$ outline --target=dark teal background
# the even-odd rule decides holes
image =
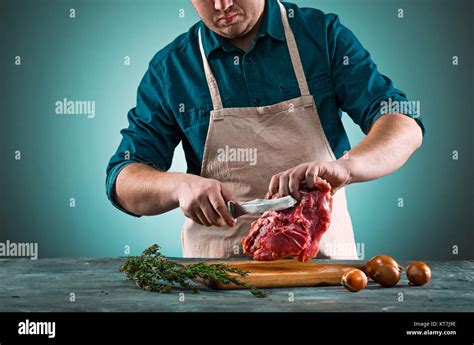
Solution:
[[[130,246],[134,255],[153,242],[161,244],[166,255],[181,256],[180,233],[184,217],[179,209],[156,217],[134,218],[121,213],[110,205],[104,192],[105,168],[120,139],[119,130],[126,126],[126,113],[135,103],[136,89],[150,59],[156,52],[198,20],[189,1],[167,0],[47,1],[0,0],[0,30],[1,190],[0,241],[39,242],[39,257],[82,256],[115,256],[124,254],[124,246]],[[423,0],[413,1],[347,0],[295,1],[299,6],[307,6],[338,14],[342,23],[349,27],[372,54],[381,71],[391,77],[396,87],[406,92],[410,100],[419,100],[427,132],[423,146],[404,167],[392,175],[372,182],[348,186],[347,192],[357,242],[364,243],[366,258],[382,252],[401,258],[432,259],[464,259],[473,257],[473,154],[472,150],[473,114],[473,1]],[[64,116],[55,114],[55,101],[64,99],[96,101],[96,116],[92,119],[82,116]],[[345,114],[344,122],[353,146],[363,137],[360,131]],[[185,171],[185,160],[179,146],[171,171]],[[123,65],[124,56],[131,56],[131,66]],[[69,18],[69,8],[76,9],[76,19]],[[459,66],[452,66],[452,56],[459,56]],[[18,54],[23,64],[17,67],[13,61]],[[76,208],[69,207],[69,198],[76,198]],[[21,150],[22,160],[15,160],[15,150]],[[399,7],[404,9],[404,19],[397,18]],[[404,198],[404,208],[397,207],[398,198]],[[454,150],[459,151],[459,160],[451,159]],[[459,255],[453,255],[452,246],[459,246]],[[184,18],[179,17],[180,9],[184,9]]]

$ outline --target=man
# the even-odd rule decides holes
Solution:
[[[337,16],[287,3],[283,5],[275,0],[191,0],[202,20],[155,55],[138,89],[137,106],[128,113],[129,128],[122,130],[123,139],[107,170],[107,194],[115,206],[132,215],[156,215],[180,207],[187,219],[181,236],[184,257],[230,257],[243,255],[239,241],[248,233],[250,224],[259,215],[244,215],[235,221],[225,207],[227,201],[263,198],[267,192],[298,197],[301,185],[311,189],[326,181],[333,187],[334,199],[331,226],[322,239],[318,256],[341,259],[357,259],[352,226],[346,203],[344,186],[352,183],[372,180],[391,173],[401,167],[421,144],[423,127],[417,115],[383,111],[381,104],[386,101],[393,103],[406,101],[405,95],[394,87],[389,79],[378,72],[368,53],[349,30],[340,23]],[[361,143],[351,150],[341,120],[343,110],[368,134]],[[174,149],[182,141],[188,167],[188,174],[166,172],[171,165]],[[332,250],[340,244],[349,249],[342,253]]]

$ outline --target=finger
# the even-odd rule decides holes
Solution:
[[[314,181],[315,185],[315,189],[316,187],[322,191],[331,190],[332,186],[332,184],[331,180],[334,176],[334,172],[330,169],[328,171],[328,165],[324,164],[326,163],[321,163],[318,168],[317,179],[316,176]]]
[[[307,170],[305,174],[305,178],[306,186],[308,190],[313,190],[315,187],[315,181],[318,176],[318,167],[313,165],[308,169]]]
[[[209,194],[209,201],[212,206],[218,217],[219,226],[222,226],[227,225],[231,227],[235,224],[235,220],[234,219],[228,210],[225,203],[224,198],[220,195],[211,194],[210,196]]]
[[[195,217],[199,220],[200,224],[206,226],[211,226],[211,225],[208,221],[203,212],[200,208],[196,208],[194,211],[194,213]]]
[[[227,202],[230,201],[237,201],[237,199],[233,193],[232,195],[232,192],[222,185],[221,186],[221,193],[224,203],[225,204],[220,206],[218,212],[224,220],[226,222],[227,226],[233,227],[236,223],[236,219],[232,216],[227,208]]]
[[[185,214],[186,217],[190,219],[194,222],[200,225],[204,225],[201,221],[196,215],[194,212],[190,212],[187,214]]]
[[[279,186],[279,182],[280,174],[275,174],[277,175],[273,175],[269,184],[269,187],[268,192],[270,195],[271,196],[276,193],[278,192]]]
[[[204,215],[209,223],[214,226],[220,226],[224,225],[224,222],[219,215],[215,210],[208,198],[205,202],[205,204],[201,206],[201,209]]]
[[[289,185],[288,187],[289,181],[289,173],[284,172],[286,173],[281,174],[279,180],[279,188],[278,190],[281,197],[283,197],[289,195]]]
[[[301,165],[292,170],[292,171],[289,175],[289,181],[288,185],[289,187],[289,191],[294,198],[298,200],[300,200],[300,182],[303,178],[305,176],[305,172],[307,168],[307,166],[305,165]]]

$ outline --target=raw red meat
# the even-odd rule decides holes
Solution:
[[[262,214],[262,216],[251,224],[249,235],[242,240],[244,252],[253,255],[254,260],[265,261],[269,261],[297,255],[298,260],[303,262],[316,256],[319,249],[319,243],[323,235],[329,227],[331,217],[332,205],[332,197],[330,194],[331,187],[327,184],[318,189],[308,192],[302,192],[302,198],[300,202],[292,208],[280,211],[268,211]],[[281,196],[277,193],[269,198],[277,198]]]

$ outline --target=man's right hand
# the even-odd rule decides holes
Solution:
[[[136,215],[158,215],[179,207],[183,210],[185,216],[204,226],[235,226],[235,220],[227,209],[226,204],[229,200],[236,201],[235,196],[216,180],[189,174],[173,172],[162,172],[145,164],[137,163],[132,163],[123,168],[116,179],[115,190],[115,200],[122,208]]]
[[[197,223],[206,226],[234,226],[236,221],[227,209],[227,201],[231,200],[236,201],[234,195],[223,186],[219,181],[194,175],[187,174],[182,176],[182,180],[177,189],[177,198],[179,205],[185,216]]]

